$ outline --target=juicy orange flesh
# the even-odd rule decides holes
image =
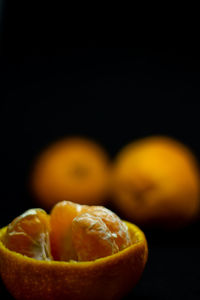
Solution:
[[[76,260],[76,255],[75,255],[71,241],[71,224],[73,220],[78,214],[82,213],[87,206],[76,204],[72,202],[67,201],[63,201],[56,204],[53,209],[50,216],[51,230],[50,234],[51,248],[52,254],[55,260],[62,260],[66,261],[72,259]]]
[[[55,205],[50,216],[43,209],[31,209],[15,219],[8,225],[4,240],[4,244],[8,249],[39,260],[51,260],[68,261],[72,260],[79,261],[91,261],[103,257],[114,254],[131,245],[131,238],[126,224],[115,214],[109,210],[101,206],[91,206],[81,205],[67,201],[63,201]]]
[[[72,260],[85,261],[92,260],[109,255],[113,254],[131,245],[131,241],[127,226],[122,222],[118,216],[106,208],[99,206],[88,206],[84,205],[82,206],[66,200],[55,205],[51,213],[51,239],[52,253],[55,260]]]
[[[108,209],[102,206],[92,206],[88,208],[87,212],[97,217],[100,217],[104,223],[105,223],[109,230],[112,234],[119,249],[120,250],[121,250],[127,247],[131,244],[129,233],[127,227],[124,222],[122,222],[120,218],[114,213]]]
[[[86,213],[78,216],[73,220],[72,225],[72,242],[74,246],[76,253],[77,253],[78,261],[85,261],[94,260],[98,258],[107,256],[118,252],[119,250],[114,237],[106,225],[100,217],[93,216],[92,214]]]
[[[4,243],[7,248],[13,251],[20,253],[29,257],[34,258],[40,260],[51,260],[50,243],[49,234],[50,228],[49,217],[46,212],[41,209],[30,209],[18,217],[13,220],[8,226],[4,239]]]

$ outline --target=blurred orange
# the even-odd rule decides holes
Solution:
[[[114,163],[112,181],[112,188],[113,200],[116,206],[123,215],[127,218],[139,224],[154,224],[174,227],[182,225],[194,218],[197,214],[199,209],[200,191],[200,183],[199,172],[196,159],[190,150],[185,146],[172,138],[159,136],[152,136],[131,143],[122,149],[117,156]]]
[[[109,171],[109,160],[104,150],[94,142],[85,138],[75,137],[70,137],[56,142],[51,145],[40,155],[35,163],[31,177],[31,188],[35,196],[39,201],[42,207],[49,209],[56,203],[63,200],[68,200],[82,204],[97,205],[102,204],[106,196]]]

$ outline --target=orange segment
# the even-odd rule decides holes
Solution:
[[[97,217],[100,217],[104,223],[105,223],[112,234],[119,249],[120,250],[121,250],[127,247],[131,244],[131,242],[129,234],[127,227],[123,221],[114,213],[108,209],[104,207],[100,206],[92,206],[87,209],[87,212]]]
[[[4,237],[4,243],[7,248],[11,250],[36,259],[41,260],[47,260],[51,259],[50,248],[49,236],[50,226],[49,221],[49,217],[46,212],[41,209],[30,209],[15,219],[8,225],[6,233]]]
[[[50,215],[51,231],[50,235],[51,243],[51,248],[52,254],[55,260],[65,260],[76,259],[71,242],[71,228],[72,220],[85,209],[86,206],[82,206],[78,204],[68,201],[63,201],[56,204],[52,210]]]
[[[120,250],[115,242],[115,238],[101,218],[97,216],[94,216],[88,213],[84,213],[76,217],[72,222],[72,241],[79,261],[87,261],[92,260],[114,254]]]

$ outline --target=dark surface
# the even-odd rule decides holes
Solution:
[[[31,37],[26,34],[25,30],[18,32],[18,44],[14,48],[17,31],[21,25],[20,20],[12,30],[10,24],[13,15],[8,9],[4,30],[1,59],[1,95],[0,128],[1,146],[0,150],[1,164],[1,191],[0,228],[26,209],[36,205],[30,194],[27,184],[32,163],[39,152],[49,143],[61,137],[76,134],[92,138],[104,146],[112,159],[122,146],[131,141],[144,136],[154,134],[162,134],[172,136],[189,146],[200,161],[199,118],[198,102],[200,95],[199,83],[200,75],[200,60],[197,49],[193,48],[187,49],[179,47],[175,48],[100,48],[98,40],[85,40],[84,47],[76,47],[73,39],[63,45],[54,44],[50,49],[48,43],[39,44],[37,38],[33,38],[33,42],[30,46]],[[168,232],[160,229],[144,229],[149,243],[149,259],[143,277],[134,290],[125,299],[200,299],[199,275],[200,263],[199,221],[189,226],[180,230]],[[4,286],[0,283],[0,299],[12,299],[5,290]],[[23,42],[27,37],[28,43]]]

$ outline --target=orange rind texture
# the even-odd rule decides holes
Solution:
[[[83,262],[39,261],[35,259],[27,257],[6,248],[2,242],[4,236],[6,231],[6,227],[0,230],[0,274],[8,290],[15,299],[22,300],[66,300],[94,300],[103,300],[120,299],[133,288],[140,278],[144,269],[147,259],[148,253],[147,242],[144,234],[136,225],[126,222],[132,239],[132,245],[115,254],[89,262]]]

